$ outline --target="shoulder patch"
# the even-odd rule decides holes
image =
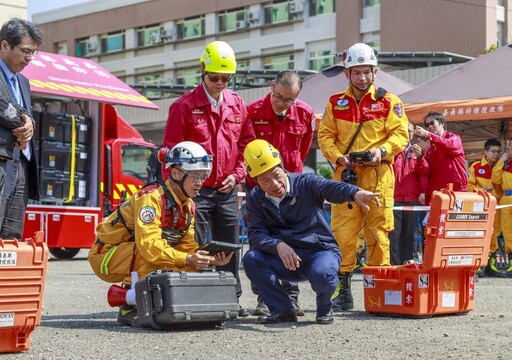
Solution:
[[[395,104],[394,108],[394,112],[397,116],[402,117],[403,115],[403,108],[402,104]]]
[[[156,209],[150,206],[146,206],[142,208],[139,215],[140,220],[144,223],[151,223],[154,219],[156,215]]]

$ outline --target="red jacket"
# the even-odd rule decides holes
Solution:
[[[243,151],[247,144],[255,138],[254,131],[251,123],[247,118],[246,106],[242,98],[230,90],[223,90],[223,100],[219,114],[209,102],[204,88],[202,84],[183,95],[170,105],[163,141],[163,145],[170,148],[182,141],[193,141],[203,146],[208,154],[213,154],[213,167],[211,176],[204,182],[203,186],[215,188],[221,187],[223,182],[229,175],[233,174],[238,183],[246,176],[246,172],[243,157]],[[164,178],[168,178],[165,173]]]
[[[298,99],[288,110],[285,117],[280,122],[273,109],[270,100],[271,92],[266,97],[256,100],[247,107],[248,113],[247,117],[251,122],[255,132],[256,138],[265,140],[272,144],[280,153],[283,161],[283,166],[288,172],[301,173],[312,142],[315,116],[312,108],[308,104]]]
[[[400,202],[413,202],[417,201],[420,194],[425,192],[427,186],[429,170],[430,169],[424,155],[420,160],[412,150],[410,143],[404,150],[395,156],[393,167],[395,174],[395,181],[394,200]]]
[[[428,135],[431,145],[426,154],[426,159],[430,168],[430,174],[426,194],[426,204],[429,204],[432,191],[442,189],[449,183],[453,183],[453,191],[467,191],[467,172],[464,151],[461,138],[457,135],[448,131],[444,131],[443,135],[439,136],[432,133]]]

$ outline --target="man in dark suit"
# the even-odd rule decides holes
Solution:
[[[20,73],[36,55],[37,49],[42,44],[42,34],[34,24],[18,18],[13,18],[4,24],[0,30],[0,66],[2,74],[0,81],[1,98],[9,104],[2,114],[5,118],[13,120],[20,112],[21,125],[10,129],[16,145],[5,152],[3,167],[5,171],[3,189],[0,201],[0,237],[5,239],[16,238],[21,239],[23,231],[26,208],[29,198],[39,200],[37,166],[37,157],[32,137],[34,133],[35,123],[32,114],[30,95],[30,87],[28,79]],[[0,148],[2,143],[8,144],[13,143],[8,131],[1,131]]]

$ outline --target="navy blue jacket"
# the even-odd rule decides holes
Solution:
[[[326,180],[312,174],[295,174],[289,173],[290,191],[281,202],[278,209],[272,201],[266,197],[264,191],[258,186],[251,191],[247,198],[248,222],[248,233],[251,247],[277,256],[277,246],[280,242],[284,242],[294,249],[300,248],[307,249],[329,250],[339,252],[338,246],[334,237],[323,206],[325,200],[334,203],[341,203],[347,201],[354,201],[355,193],[361,189],[353,185],[342,182]]]

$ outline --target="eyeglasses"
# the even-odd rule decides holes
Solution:
[[[272,95],[276,97],[276,99],[285,104],[293,105],[296,101],[296,99],[285,98],[273,90],[272,91]]]
[[[24,47],[22,47],[18,45],[14,46],[16,47],[27,57],[31,57],[33,58],[38,54],[39,50],[37,49],[32,50],[32,49]]]
[[[210,175],[208,172],[201,175],[193,174],[190,173],[180,168],[180,170],[193,180],[196,183],[201,183],[205,181]]]
[[[501,150],[497,149],[491,149],[486,151],[496,154],[500,154],[501,152]]]
[[[428,127],[431,126],[435,126],[436,124],[434,120],[433,121],[427,122],[424,124]]]
[[[215,83],[219,81],[219,80],[223,82],[224,83],[228,83],[231,79],[232,76],[230,75],[212,75],[211,73],[207,73],[208,77],[210,81]]]

